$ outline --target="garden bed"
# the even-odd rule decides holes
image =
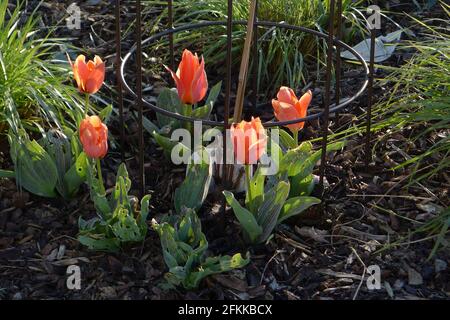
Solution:
[[[405,190],[411,170],[391,171],[392,166],[405,161],[402,149],[406,140],[425,128],[404,128],[395,138],[379,131],[374,138],[378,142],[374,148],[374,161],[367,170],[364,164],[364,155],[360,148],[365,138],[360,134],[350,137],[344,150],[331,156],[325,176],[328,184],[326,200],[300,217],[289,219],[266,244],[249,246],[242,241],[239,225],[230,207],[223,214],[221,189],[209,195],[198,214],[209,245],[210,255],[228,255],[250,251],[252,261],[243,268],[205,278],[198,290],[164,290],[164,274],[167,270],[157,233],[150,231],[143,242],[123,247],[118,253],[105,253],[88,250],[77,241],[79,217],[87,218],[95,213],[86,185],[70,202],[59,199],[48,200],[17,189],[14,180],[0,179],[0,299],[269,299],[295,300],[309,299],[448,299],[450,290],[450,253],[447,246],[428,259],[435,241],[425,241],[426,235],[409,233],[417,226],[411,220],[427,222],[440,207],[448,207],[449,177],[445,172]],[[116,82],[111,67],[114,57],[114,8],[105,1],[89,1],[92,5],[81,4],[82,16],[90,17],[76,33],[58,30],[56,35],[74,37],[72,44],[104,57],[108,63],[106,83],[112,84]],[[170,165],[160,150],[146,133],[146,155],[145,160],[146,190],[151,196],[148,226],[151,231],[151,219],[161,220],[162,216],[173,211],[173,194],[184,178],[185,168]],[[138,177],[137,153],[138,129],[133,113],[126,113],[128,129],[125,157],[133,186],[130,194],[138,195],[137,185]],[[65,1],[46,1],[39,9],[43,14],[45,26],[55,25],[65,14]],[[104,160],[103,171],[107,189],[114,187],[115,177],[120,161],[120,154],[116,148]],[[340,126],[350,128],[363,113],[366,97],[362,97],[341,115]],[[67,269],[68,265],[80,265],[82,274],[82,290],[67,290]],[[366,267],[377,264],[381,270],[382,290],[369,290],[366,285]],[[7,140],[0,136],[0,167],[12,169]],[[301,135],[302,140],[316,138],[320,129],[318,123],[311,123]],[[345,92],[353,92],[357,85],[350,68],[346,74]],[[123,6],[123,25],[133,20],[132,7]],[[111,135],[119,137],[117,116],[109,126]],[[129,33],[123,44],[123,50],[129,50],[134,41]],[[387,62],[394,66],[403,63],[403,56],[397,55]],[[380,99],[391,88],[385,85],[375,92]],[[430,142],[425,139],[415,143],[426,151]],[[270,118],[271,110],[259,110],[260,116]],[[105,87],[103,98],[108,99],[113,93]],[[152,120],[156,117],[147,109],[144,114]],[[329,132],[339,132],[334,121]],[[390,247],[396,240],[403,244]],[[429,16],[443,14],[430,11]],[[378,76],[383,77],[386,71],[379,71]],[[221,79],[208,79],[212,84]],[[133,104],[127,99],[126,106]]]

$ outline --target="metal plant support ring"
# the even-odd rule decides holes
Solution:
[[[359,61],[364,70],[362,74],[366,77],[361,87],[355,95],[347,98],[339,98],[344,102],[337,104],[331,104],[329,107],[329,113],[334,113],[339,111],[353,102],[362,95],[367,88],[369,83],[370,75],[369,67],[363,57],[351,47],[337,38],[333,36],[333,42],[335,46],[345,49],[352,53],[355,58]],[[211,21],[187,25],[163,31],[152,36],[141,42],[142,46],[151,44],[163,37],[172,35],[183,31],[187,31],[214,26],[227,26],[227,21]],[[163,109],[153,104],[142,98],[142,104],[158,113],[178,120],[190,122],[200,121],[205,125],[223,127],[225,126],[224,122],[199,119],[186,116]],[[329,35],[321,32],[303,27],[280,23],[265,21],[259,21],[254,24],[259,27],[279,28],[308,33],[323,39],[328,39]],[[286,126],[302,122],[311,121],[320,118],[324,115],[324,111],[323,111],[301,118],[288,121],[271,121],[263,123],[264,127],[271,127]],[[120,78],[125,90],[135,98],[137,98],[137,94],[130,87],[125,78],[125,70],[131,57],[137,50],[136,43],[125,56],[120,69]],[[233,25],[247,25],[247,20],[233,21]]]

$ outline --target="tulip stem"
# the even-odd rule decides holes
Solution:
[[[298,138],[299,134],[298,131],[293,131],[293,136],[294,142],[296,147],[298,147]]]
[[[247,164],[249,165],[245,165],[246,180],[247,188],[248,197],[250,200],[252,199],[251,194],[251,187],[250,189],[251,181],[251,172],[250,174],[252,164]]]
[[[106,193],[104,185],[104,183],[102,175],[100,159],[98,158],[97,157],[96,161],[98,177],[101,187],[101,191],[104,195]]]
[[[86,93],[85,96],[85,107],[84,118],[88,115],[89,107],[89,93]]]

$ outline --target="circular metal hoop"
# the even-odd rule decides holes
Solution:
[[[364,68],[365,79],[361,87],[355,95],[351,97],[342,99],[344,102],[336,106],[335,104],[330,106],[329,113],[336,112],[345,107],[361,96],[368,86],[370,73],[368,65],[362,56],[347,44],[334,38],[334,44],[351,52]],[[150,44],[159,39],[165,36],[181,32],[214,26],[226,26],[226,22],[220,21],[212,21],[186,25],[179,27],[163,31],[152,36],[142,41],[142,45]],[[199,121],[206,125],[224,127],[224,122],[200,119],[189,117],[163,109],[153,104],[142,98],[142,103],[156,112],[161,114],[178,120],[190,122]],[[255,22],[256,26],[280,28],[308,33],[324,39],[328,39],[328,34],[307,28],[303,27],[280,23],[265,21]],[[271,121],[263,123],[264,127],[269,127],[284,126],[314,120],[323,116],[323,110],[321,112],[298,119],[287,121]],[[137,49],[136,43],[125,56],[120,67],[120,79],[126,91],[135,98],[138,97],[128,84],[125,78],[125,68],[132,55]],[[247,20],[233,21],[233,25],[247,25]]]

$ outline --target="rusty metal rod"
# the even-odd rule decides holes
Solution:
[[[222,178],[225,186],[228,183],[227,178],[229,174],[228,172],[230,169],[227,164],[227,129],[229,129],[229,119],[231,100],[232,72],[232,39],[233,17],[233,0],[228,0],[228,4],[227,31],[227,44],[226,67],[226,88],[224,110],[224,124],[223,147],[223,173]],[[224,211],[226,206],[224,205]]]
[[[139,154],[139,188],[140,196],[143,197],[145,193],[145,183],[144,160],[144,136],[143,119],[142,86],[142,41],[141,18],[141,0],[136,0],[136,65],[136,86],[137,102],[138,114]]]
[[[169,42],[170,60],[170,64],[171,70],[175,70],[175,63],[174,44],[174,35],[175,34],[171,33],[167,36],[169,37]],[[168,0],[168,29],[173,29],[173,0]]]
[[[374,74],[375,51],[376,39],[376,29],[372,27],[371,32],[370,57],[369,70],[368,96],[367,103],[367,112],[366,127],[366,131],[365,162],[366,168],[368,168],[370,163],[372,159],[371,144],[371,136],[372,114],[373,96]]]
[[[332,66],[333,61],[332,57],[333,53],[334,33],[335,2],[335,0],[330,0],[329,27],[327,55],[326,78],[325,88],[324,109],[322,131],[322,150],[321,159],[320,174],[319,185],[323,197],[324,191],[324,178],[325,174],[327,153],[326,154],[328,140],[329,113],[331,101],[331,88]]]
[[[252,95],[252,114],[255,114],[257,110],[258,82],[259,63],[258,48],[259,37],[258,34],[258,28],[257,24],[258,18],[258,10],[259,0],[255,0],[256,4],[255,11],[254,32],[253,45],[253,53],[252,51],[253,59],[253,72]]]
[[[340,105],[341,95],[341,87],[342,69],[341,50],[341,46],[336,46],[336,69],[335,67],[336,88],[335,101],[336,105]],[[342,40],[343,36],[342,24],[343,20],[342,12],[343,12],[342,0],[338,0],[337,5],[337,29],[336,36],[337,40]],[[339,112],[335,112],[335,118],[336,126],[339,127],[340,123]]]
[[[121,61],[121,55],[122,57],[121,48],[121,13],[120,15],[121,4],[120,0],[116,0],[115,15],[115,34],[116,56],[115,63],[116,79],[117,101],[119,111],[120,133],[121,159],[123,163],[125,160],[125,154],[124,150],[125,142],[125,126],[124,121],[123,98],[123,89],[120,75]]]

